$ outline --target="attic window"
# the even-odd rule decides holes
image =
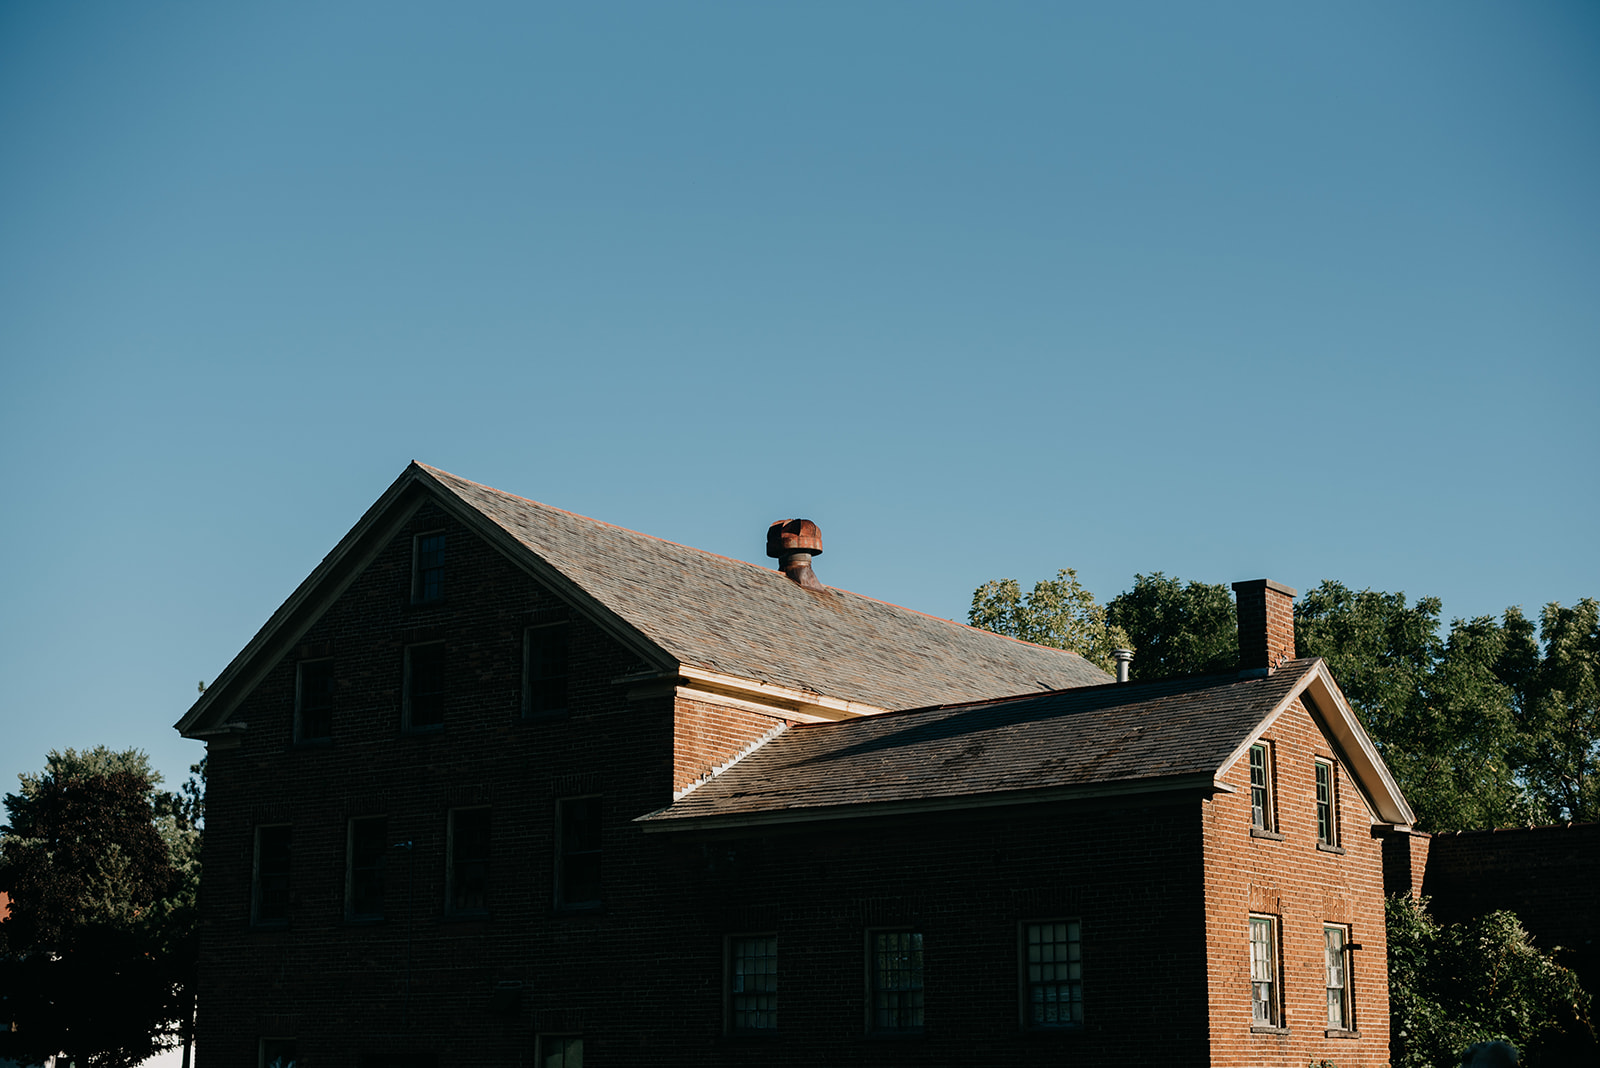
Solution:
[[[405,651],[405,665],[403,707],[403,728],[410,731],[437,729],[443,725],[445,689],[444,685],[445,647],[442,641],[408,646]]]
[[[1252,828],[1269,832],[1275,830],[1272,810],[1270,752],[1266,744],[1251,745],[1249,752]]]
[[[334,680],[334,662],[331,658],[299,662],[297,677],[297,699],[295,723],[295,739],[300,742],[325,740],[331,737],[331,731],[335,689]]]
[[[523,714],[527,718],[562,714],[567,709],[568,628],[565,622],[528,627],[525,631],[524,662]]]
[[[418,535],[414,540],[412,597],[413,603],[425,603],[443,600],[445,532],[439,531]]]
[[[1318,833],[1318,843],[1324,846],[1333,847],[1338,845],[1333,764],[1320,759],[1315,761],[1316,809]]]

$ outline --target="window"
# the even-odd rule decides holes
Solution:
[[[525,629],[524,665],[523,714],[530,717],[560,714],[565,711],[567,699],[567,623],[554,623]]]
[[[537,1068],[582,1068],[583,1040],[581,1036],[561,1035],[540,1035],[538,1039]]]
[[[1023,925],[1024,1025],[1030,1028],[1078,1027],[1082,1025],[1081,928],[1077,920],[1043,923],[1027,923]]]
[[[922,1031],[924,1020],[923,982],[923,938],[920,932],[880,932],[870,934],[870,1006],[869,1029],[876,1032],[891,1033],[913,1033]]]
[[[262,1038],[259,1047],[259,1068],[295,1068],[296,1062],[295,1040],[291,1039],[277,1038]]]
[[[568,798],[558,802],[558,845],[557,906],[571,908],[599,906],[601,899],[601,797]]]
[[[1317,830],[1319,844],[1331,847],[1338,846],[1333,765],[1327,761],[1316,760],[1315,766]]]
[[[1343,926],[1325,925],[1324,930],[1324,941],[1326,972],[1327,1028],[1331,1030],[1353,1030],[1348,972],[1348,959],[1347,931]]]
[[[1270,832],[1275,829],[1273,825],[1269,748],[1264,743],[1250,746],[1249,759],[1251,788],[1252,826],[1257,829]]]
[[[775,936],[739,936],[728,939],[728,1028],[735,1032],[773,1031],[777,1026],[777,940]]]
[[[447,889],[448,911],[458,914],[486,912],[490,853],[490,810],[486,808],[452,809],[449,818]]]
[[[404,706],[404,727],[408,730],[424,730],[442,727],[444,718],[444,684],[445,648],[442,642],[408,646],[405,651]]]
[[[334,661],[330,659],[301,661],[298,665],[295,724],[295,736],[297,741],[323,740],[331,737],[332,718],[334,702]]]
[[[445,536],[442,531],[417,535],[414,541],[412,599],[414,603],[425,603],[438,601],[443,598]]]
[[[1280,1019],[1278,997],[1276,939],[1276,919],[1271,917],[1251,916],[1249,921],[1252,999],[1252,1022],[1254,1026],[1278,1027]]]
[[[291,827],[287,825],[259,826],[256,831],[252,904],[252,921],[261,925],[287,924],[289,917],[289,896]]]
[[[350,920],[378,920],[384,916],[384,875],[387,846],[386,818],[382,817],[352,818],[348,824],[346,886],[346,918]]]

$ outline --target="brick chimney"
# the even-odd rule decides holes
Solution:
[[[1240,655],[1239,668],[1242,675],[1268,675],[1284,661],[1295,657],[1293,600],[1298,591],[1271,580],[1259,579],[1232,583],[1236,595],[1238,633]]]

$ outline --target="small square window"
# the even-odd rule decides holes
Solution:
[[[1319,760],[1315,762],[1316,804],[1318,843],[1331,847],[1339,845],[1336,818],[1336,799],[1334,767],[1330,762]]]
[[[869,972],[870,995],[869,1030],[882,1033],[919,1033],[924,1027],[923,938],[921,932],[901,931],[878,931],[870,933]]]
[[[1331,1030],[1353,1030],[1353,1022],[1349,978],[1349,959],[1347,929],[1342,926],[1329,924],[1324,926],[1324,939],[1327,1007],[1327,1027]]]
[[[1276,918],[1251,915],[1249,922],[1251,974],[1252,1024],[1256,1026],[1278,1027],[1281,1019],[1278,991]]]
[[[444,720],[445,688],[445,647],[442,641],[408,646],[405,652],[403,711],[403,725],[406,730],[427,730],[442,727]]]
[[[348,826],[346,886],[346,918],[350,920],[378,920],[384,917],[384,879],[388,847],[386,817],[351,818]]]
[[[448,911],[455,914],[483,913],[487,911],[490,864],[490,810],[486,808],[451,809],[449,826],[447,886]]]
[[[331,737],[335,694],[334,660],[330,659],[310,660],[298,663],[295,724],[295,737],[297,741],[325,740]]]
[[[537,1068],[582,1068],[583,1056],[583,1040],[581,1036],[569,1035],[539,1035],[537,1041]]]
[[[1270,832],[1275,830],[1272,801],[1270,749],[1265,743],[1250,746],[1249,756],[1252,826],[1257,829]]]
[[[412,597],[414,603],[427,603],[441,600],[444,595],[444,571],[445,535],[442,531],[416,535],[414,541]]]
[[[290,908],[291,827],[287,825],[258,826],[256,831],[252,901],[252,921],[259,925],[280,925],[288,923]]]
[[[1081,927],[1079,921],[1067,920],[1044,923],[1027,923],[1023,925],[1024,1019],[1028,1028],[1069,1028],[1083,1026],[1082,991]]]
[[[557,907],[574,908],[597,907],[601,902],[601,800],[598,796],[563,799],[558,804]]]
[[[529,717],[558,715],[567,709],[568,625],[563,622],[530,627],[524,631],[524,662],[523,715]]]
[[[777,1029],[777,937],[769,935],[759,936],[736,936],[728,940],[728,998],[729,1030],[742,1033],[771,1031]]]
[[[259,1045],[259,1068],[296,1068],[296,1057],[295,1040],[290,1038],[262,1038]]]

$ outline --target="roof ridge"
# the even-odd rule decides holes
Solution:
[[[543,502],[511,493],[463,477],[414,459],[412,464],[436,476],[441,476],[510,500],[521,502],[597,525],[689,551],[707,557],[728,562],[781,577],[782,572],[746,560],[730,557],[602,520]],[[959,629],[975,631],[1027,646],[1053,649],[1089,662],[1077,651],[1029,641],[971,625],[877,598],[848,589],[824,584],[828,590],[848,595],[893,609],[913,614]]]

